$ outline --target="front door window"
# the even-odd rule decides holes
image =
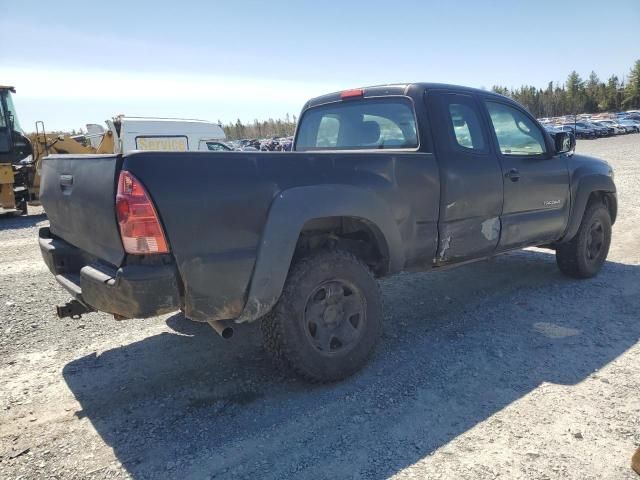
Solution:
[[[530,118],[518,109],[498,102],[487,101],[486,103],[499,146],[502,155],[530,156],[528,155],[543,155],[546,151],[544,138],[541,131]]]

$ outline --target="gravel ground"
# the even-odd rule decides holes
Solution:
[[[598,278],[581,282],[561,277],[550,251],[532,249],[502,256],[494,260],[436,274],[399,275],[381,283],[386,309],[385,337],[368,367],[348,381],[328,386],[310,386],[275,372],[261,347],[258,328],[243,325],[231,341],[222,340],[206,325],[192,324],[177,314],[150,319],[119,322],[105,314],[91,314],[80,320],[57,320],[53,307],[69,299],[43,265],[36,243],[37,228],[47,223],[43,214],[0,220],[0,332],[0,478],[311,478],[550,479],[637,479],[628,464],[640,440],[640,135],[579,142],[577,151],[603,157],[615,167],[620,209],[609,260]]]

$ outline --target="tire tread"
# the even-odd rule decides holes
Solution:
[[[271,354],[278,368],[287,373],[292,373],[311,383],[328,383],[344,378],[356,372],[345,365],[344,374],[334,378],[321,378],[313,372],[303,368],[304,363],[297,349],[290,344],[290,339],[284,333],[283,323],[293,310],[292,301],[296,294],[295,289],[310,273],[314,269],[321,263],[333,260],[337,258],[356,264],[365,271],[376,286],[377,295],[382,298],[378,284],[370,268],[360,259],[351,253],[341,250],[324,250],[299,259],[292,267],[280,298],[272,310],[261,320],[261,328],[265,350]],[[373,352],[369,352],[368,357]]]
[[[589,271],[581,261],[580,243],[586,233],[587,224],[591,218],[595,216],[599,210],[603,210],[604,214],[610,219],[610,215],[606,206],[600,202],[592,202],[586,209],[583,215],[579,229],[575,236],[569,242],[559,245],[556,250],[556,263],[563,274],[574,278],[583,279],[593,277],[597,272]],[[606,241],[610,242],[610,238]]]

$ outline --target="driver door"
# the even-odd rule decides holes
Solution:
[[[555,156],[548,149],[542,129],[527,112],[513,104],[491,98],[485,98],[484,104],[489,120],[495,146],[501,164],[503,177],[504,205],[502,215],[502,233],[497,250],[507,250],[532,245],[539,245],[555,240],[561,236],[567,224],[570,205],[569,176],[566,156]]]

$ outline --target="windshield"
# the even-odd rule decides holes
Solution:
[[[13,117],[14,131],[22,132],[22,129],[20,125],[12,99],[11,93],[7,91],[6,102],[9,115]],[[1,122],[5,121],[3,117],[0,121]],[[2,125],[0,122],[0,128]]]
[[[390,97],[381,99],[367,99],[338,102],[309,109],[301,118],[295,150],[346,150],[369,149],[413,149],[418,147],[418,142],[415,117],[412,104],[407,98]]]

